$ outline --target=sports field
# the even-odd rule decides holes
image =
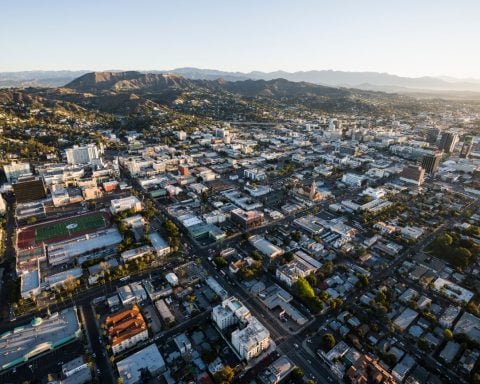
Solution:
[[[104,215],[99,212],[93,214],[80,216],[58,222],[54,222],[50,224],[41,225],[35,229],[35,241],[38,243],[54,238],[69,237],[78,233],[84,233],[94,231],[107,225]]]

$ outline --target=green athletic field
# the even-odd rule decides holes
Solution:
[[[67,238],[78,233],[82,233],[92,231],[106,226],[104,216],[100,213],[96,213],[91,215],[80,216],[59,222],[55,222],[50,224],[45,224],[35,229],[35,239],[37,243],[54,238],[66,237]]]

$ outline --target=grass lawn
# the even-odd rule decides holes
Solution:
[[[104,216],[100,213],[95,213],[97,214],[77,217],[67,220],[42,226],[36,229],[35,236],[36,242],[41,242],[53,238],[66,236],[98,229],[106,226]]]

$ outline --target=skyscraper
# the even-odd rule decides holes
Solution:
[[[464,138],[464,142],[459,156],[461,158],[468,158],[470,154],[472,147],[473,137],[471,136],[467,136]]]
[[[439,149],[443,150],[444,152],[449,153],[453,152],[454,149],[459,140],[458,134],[453,133],[449,132],[444,132],[441,137],[439,145]]]
[[[436,172],[441,161],[442,155],[442,154],[437,152],[437,153],[428,154],[424,156],[423,155],[422,164],[422,168],[424,168],[426,172],[431,174]]]
[[[437,128],[429,128],[427,131],[426,138],[427,142],[431,144],[435,144],[437,140],[440,130]]]

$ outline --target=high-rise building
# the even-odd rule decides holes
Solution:
[[[437,152],[438,153],[427,154],[423,157],[421,166],[424,168],[426,173],[432,174],[436,172],[438,168],[442,158],[442,154]]]
[[[468,158],[470,154],[472,148],[473,138],[472,136],[466,136],[464,139],[463,145],[459,156],[461,158]]]
[[[95,144],[90,144],[83,146],[74,146],[73,148],[69,148],[65,151],[67,159],[68,164],[88,164],[95,160],[100,158],[100,152]]]
[[[431,144],[435,144],[438,138],[440,131],[438,128],[429,128],[426,133],[426,138],[427,142]]]
[[[443,150],[444,152],[449,153],[453,152],[454,149],[459,140],[458,134],[453,133],[449,132],[444,132],[441,136],[440,142],[439,145],[439,149]]]
[[[424,179],[425,169],[419,166],[407,166],[407,167],[403,169],[402,173],[400,175],[400,180],[403,180],[402,181],[420,186],[423,184]]]

